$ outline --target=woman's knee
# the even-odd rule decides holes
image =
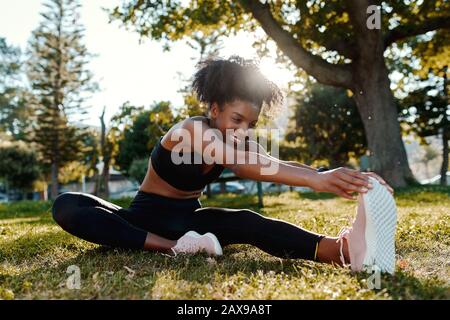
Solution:
[[[52,209],[52,215],[54,220],[61,226],[65,224],[65,220],[78,208],[78,198],[79,194],[72,192],[68,192],[60,195],[56,198],[53,204]]]

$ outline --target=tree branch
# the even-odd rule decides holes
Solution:
[[[347,58],[352,59],[353,59],[355,55],[354,52],[354,43],[349,43],[343,40],[325,40],[320,44],[323,45],[326,49],[337,52],[341,55]]]
[[[278,46],[291,60],[296,66],[303,69],[309,74],[315,78],[321,83],[331,85],[347,88],[351,87],[352,79],[352,74],[349,66],[332,64],[327,62],[321,58],[312,54],[302,47],[299,43],[290,33],[283,29],[273,16],[267,3],[263,4],[257,0],[238,0],[245,10],[253,15],[253,16],[260,24],[268,36],[274,40]]]
[[[409,37],[420,35],[425,33],[431,31],[444,28],[450,28],[450,15],[445,17],[438,17],[426,20],[419,24],[407,25],[401,25],[391,30],[385,35],[384,40],[384,44],[385,48],[392,44],[394,42],[405,39]]]

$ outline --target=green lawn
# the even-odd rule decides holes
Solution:
[[[396,194],[399,211],[399,223],[397,231],[397,273],[393,276],[382,275],[380,290],[372,290],[367,287],[368,274],[353,274],[347,270],[313,262],[298,260],[284,260],[268,255],[256,248],[244,244],[226,247],[223,256],[218,258],[208,258],[203,255],[169,257],[159,253],[140,252],[102,247],[78,239],[62,231],[52,220],[50,212],[50,202],[21,202],[8,205],[0,205],[0,298],[7,299],[431,299],[450,299],[450,188],[411,188]],[[265,208],[259,211],[265,215],[286,220],[317,232],[335,235],[353,217],[355,202],[333,197],[327,194],[302,194],[293,192],[264,196]],[[237,208],[250,208],[256,210],[257,197],[249,196],[222,195],[210,200],[202,199],[203,205]],[[66,272],[69,265],[77,265],[81,271],[81,290],[67,289],[66,280],[70,275]],[[126,206],[130,199],[118,201],[119,205]]]

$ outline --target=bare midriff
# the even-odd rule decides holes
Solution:
[[[160,177],[158,175],[152,167],[151,164],[151,160],[149,160],[149,164],[148,168],[147,173],[142,184],[141,185],[139,190],[144,192],[158,194],[167,197],[175,198],[180,199],[195,198],[199,198],[202,194],[203,189],[194,191],[187,191],[178,189],[172,186]]]

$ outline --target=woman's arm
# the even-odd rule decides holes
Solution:
[[[314,171],[316,171],[316,169],[312,167],[305,164],[300,163],[295,161],[291,161],[279,160],[287,164],[294,166],[303,168],[308,169]]]
[[[249,151],[244,153],[244,158],[239,162],[230,168],[236,175],[242,178],[260,181],[272,182],[294,186],[305,186],[309,187],[315,191],[326,192],[331,192],[348,199],[354,200],[352,193],[355,192],[363,193],[367,192],[370,187],[368,178],[358,171],[346,168],[339,168],[324,172],[320,172],[306,168],[290,165],[279,161],[273,157],[268,157],[261,154]],[[250,157],[257,158],[257,163],[250,163]],[[271,174],[263,174],[264,169]]]
[[[279,183],[294,186],[306,186],[316,191],[328,192],[332,192],[348,199],[354,199],[351,192],[367,192],[369,178],[358,171],[345,168],[339,168],[324,172],[318,172],[309,168],[295,166],[285,163],[274,157],[264,155],[251,150],[247,151],[231,146],[218,136],[216,131],[212,130],[208,125],[202,122],[186,119],[183,124],[181,129],[185,131],[178,134],[194,137],[194,151],[201,154],[206,163],[218,163],[231,170],[239,177],[253,180]],[[233,159],[228,159],[231,153]],[[188,139],[190,143],[192,139]]]
[[[269,154],[267,152],[262,145],[257,142],[253,140],[247,140],[248,146],[252,150],[259,153],[263,154],[263,155],[277,159]],[[312,167],[305,164],[300,163],[296,161],[287,161],[279,159],[278,159],[280,162],[293,166],[308,169],[314,171],[316,171],[316,169]]]
[[[322,167],[317,169],[307,165],[294,161],[286,161],[278,159],[279,161],[286,164],[297,167],[308,169],[313,171],[317,171],[321,172],[326,171],[329,169]],[[247,140],[248,146],[252,148],[257,152],[262,154],[268,157],[272,157],[273,159],[277,159],[269,154],[267,152],[260,144],[253,140]],[[393,188],[388,185],[381,177],[376,174],[372,172],[363,172],[362,174],[364,175],[371,176],[375,178],[383,185],[387,187],[388,190],[392,195],[394,192]]]

